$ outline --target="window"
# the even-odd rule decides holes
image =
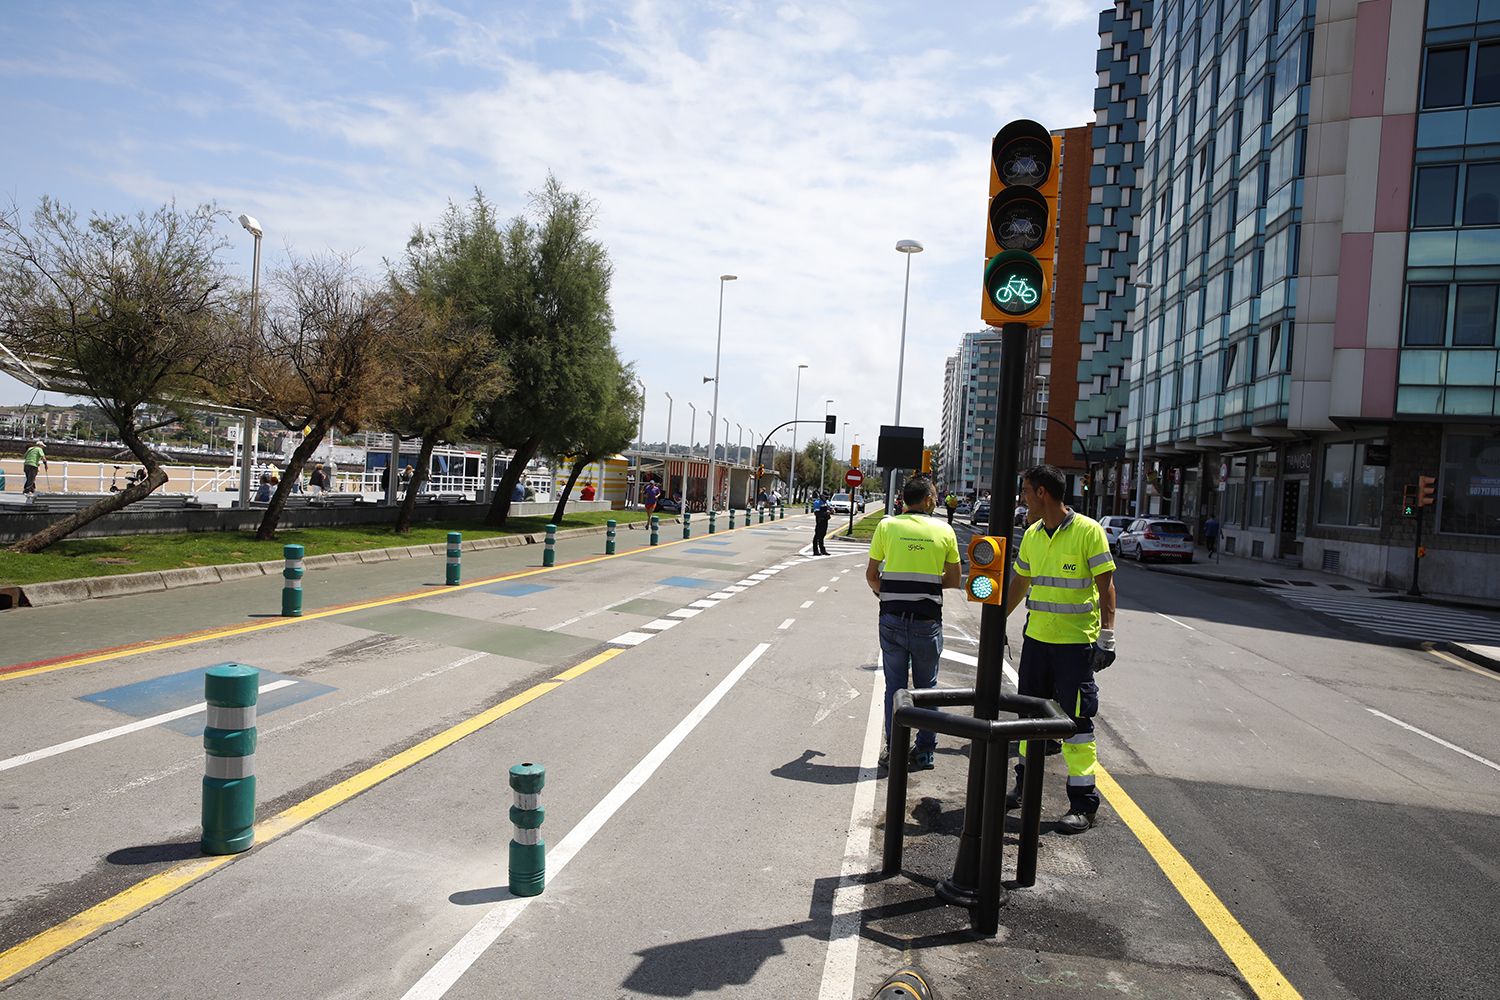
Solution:
[[[1460,285],[1457,289],[1453,346],[1480,346],[1489,347],[1494,345],[1496,316],[1497,285]]]
[[[1479,44],[1476,56],[1474,90],[1472,104],[1496,103],[1500,101],[1500,44]]]
[[[1427,65],[1423,91],[1422,108],[1427,109],[1462,106],[1465,102],[1468,60],[1468,46],[1459,48],[1437,49],[1427,51]]]
[[[1458,178],[1458,165],[1447,165],[1417,168],[1416,191],[1413,227],[1433,227],[1448,228],[1454,225],[1454,210]]]
[[[1464,197],[1463,222],[1464,226],[1500,224],[1500,163],[1470,164],[1467,173]]]
[[[1228,476],[1225,481],[1224,502],[1221,518],[1222,523],[1226,526],[1240,527],[1244,525],[1244,520],[1246,493],[1246,477],[1248,469],[1247,457],[1241,456],[1228,459]]]
[[[1410,346],[1442,346],[1445,342],[1448,288],[1443,285],[1413,285],[1408,287],[1408,296],[1405,333],[1405,345]]]
[[[1440,530],[1446,532],[1500,536],[1500,436],[1478,433],[1449,434],[1444,443],[1444,457],[1440,477]]]
[[[1366,441],[1334,443],[1324,447],[1322,482],[1318,503],[1318,522],[1324,524],[1355,527],[1379,527],[1384,493],[1385,467],[1366,464],[1367,446],[1385,443],[1382,438]]]
[[[1267,530],[1271,527],[1272,507],[1270,500],[1272,481],[1263,479],[1256,479],[1251,483],[1249,527]]]

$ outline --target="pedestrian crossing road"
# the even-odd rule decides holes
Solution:
[[[1290,604],[1327,615],[1345,623],[1383,636],[1410,640],[1445,641],[1500,645],[1500,617],[1424,604],[1409,603],[1389,598],[1354,597],[1268,587],[1267,592]]]

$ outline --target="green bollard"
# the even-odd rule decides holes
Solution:
[[[302,579],[305,573],[303,564],[304,546],[297,544],[286,544],[284,548],[285,565],[283,572],[284,580],[281,615],[288,617],[300,616],[302,612]]]
[[[735,510],[731,507],[728,512],[729,517],[728,530],[735,530]]]
[[[545,535],[543,559],[543,567],[554,567],[556,557],[555,550],[557,526],[548,523],[545,527]]]
[[[766,515],[764,507],[758,507],[758,519],[757,523],[764,524]]]
[[[446,562],[446,573],[445,582],[447,586],[458,586],[461,581],[461,532],[448,532],[447,537]]]
[[[688,540],[691,536],[691,512],[685,510],[682,512],[683,538]]]
[[[607,520],[606,541],[605,553],[609,555],[616,554],[616,532],[617,522],[614,520]]]
[[[711,509],[708,513],[708,534],[713,535],[716,530],[716,512]]]
[[[660,520],[658,515],[650,515],[650,533],[649,542],[650,546],[657,546],[659,543],[659,532]]]
[[[528,762],[513,766],[509,772],[509,784],[513,792],[514,802],[508,813],[513,826],[513,836],[509,845],[509,890],[514,897],[540,896],[545,886],[545,844],[539,833],[546,813],[540,804],[540,794],[545,782],[545,768],[541,765]]]
[[[209,668],[205,675],[206,727],[203,733],[205,767],[202,788],[202,852],[213,856],[241,853],[253,846],[256,780],[254,775],[257,740],[256,715],[259,669],[229,662]]]

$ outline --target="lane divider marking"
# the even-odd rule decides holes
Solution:
[[[801,609],[806,609],[811,607],[815,601],[809,600],[801,603]]]
[[[1095,775],[1098,788],[1115,812],[1132,832],[1240,972],[1260,1000],[1302,1000],[1301,995],[1292,985],[1185,858],[1102,765],[1096,765]]]
[[[1470,672],[1493,681],[1500,681],[1500,673],[1476,665],[1448,652],[1434,648],[1430,645],[1424,645],[1426,651],[1450,664],[1460,667]]]
[[[1163,618],[1190,631],[1198,631],[1196,628],[1171,616],[1159,612],[1155,612],[1158,616]]]
[[[1400,727],[1427,739],[1494,770],[1500,771],[1500,764],[1490,760],[1444,739],[1376,709],[1367,707],[1366,711],[1378,717],[1386,720]]]
[[[785,630],[791,627],[795,621],[792,617],[785,620],[778,626],[778,630]]]

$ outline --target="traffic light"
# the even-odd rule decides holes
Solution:
[[[1416,487],[1410,486],[1406,486],[1403,493],[1402,512],[1402,516],[1406,518],[1415,518],[1418,512],[1417,495]]]
[[[1006,539],[998,536],[976,536],[971,539],[968,546],[969,573],[965,586],[966,598],[972,602],[1003,606],[1004,600],[1002,585]]]
[[[856,443],[852,445],[850,463],[851,467],[856,469],[860,468],[860,445]]]
[[[758,479],[764,476],[764,465],[758,465],[756,472],[756,478]]]
[[[1422,475],[1418,478],[1418,507],[1433,506],[1436,502],[1435,493],[1436,477]]]
[[[995,135],[992,145],[981,319],[993,326],[1020,321],[1034,328],[1051,322],[1051,282],[1056,241],[1058,182],[1061,142],[1037,122],[1023,119],[1010,122]]]
[[[829,415],[825,416],[825,435],[831,435],[835,433],[837,429],[837,415]]]
[[[932,471],[932,453],[931,449],[924,449],[922,453],[921,470],[922,474],[930,474]]]

